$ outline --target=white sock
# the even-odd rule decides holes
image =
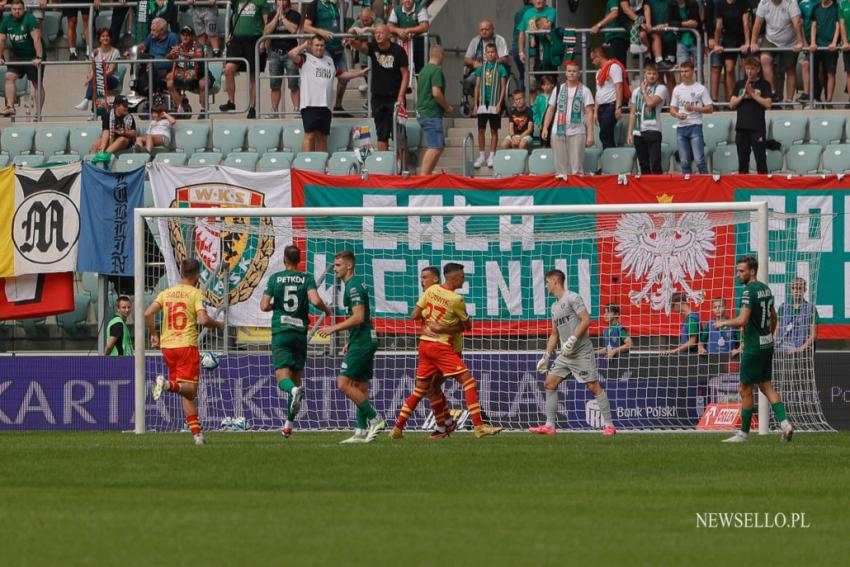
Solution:
[[[780,426],[782,427],[786,427],[784,426],[790,425],[790,421],[788,419],[784,419],[786,420],[781,421]]]
[[[596,400],[600,408],[601,414],[602,412],[603,422],[605,426],[613,426],[613,424],[609,400],[606,392],[604,391],[599,395],[595,397],[595,401]]]
[[[77,51],[75,47],[70,47],[69,50],[70,53],[75,54],[77,53]]]
[[[485,158],[485,153],[484,151],[480,151],[479,153],[479,157],[481,158]]]
[[[655,62],[658,63],[662,61],[662,57],[655,57]]]
[[[284,428],[292,429],[291,428],[293,427],[293,423],[289,420],[288,419],[285,421]]]
[[[354,431],[354,436],[359,437],[365,436],[366,434],[366,430],[358,428],[357,427]]]
[[[546,426],[554,429],[557,421],[557,413],[558,395],[557,390],[545,390],[545,404]]]

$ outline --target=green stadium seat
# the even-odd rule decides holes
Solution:
[[[245,143],[247,128],[246,124],[240,123],[216,123],[213,128],[212,141],[212,149],[224,155],[237,151],[242,151]]]
[[[615,123],[614,138],[616,146],[625,146],[626,143],[628,124],[627,120],[620,120]]]
[[[668,144],[671,149],[672,147],[674,152],[677,147],[677,125],[678,121],[668,116],[664,116],[661,122],[662,142]]]
[[[407,136],[407,146],[409,151],[414,152],[418,151],[421,145],[421,128],[417,120],[408,119],[405,128]]]
[[[189,155],[207,150],[208,145],[209,129],[209,125],[204,123],[181,123],[179,120],[173,127],[175,150]]]
[[[44,17],[41,23],[41,27],[44,39],[48,44],[52,44],[58,37],[61,26],[62,15],[58,12],[52,12],[48,11],[44,13]]]
[[[831,144],[840,144],[842,139],[846,120],[845,116],[834,114],[818,114],[811,117],[809,124],[809,143],[816,143],[825,148]]]
[[[185,153],[179,152],[164,152],[156,155],[153,161],[155,163],[161,163],[173,166],[182,166],[186,164],[188,157]]]
[[[661,144],[661,159],[662,173],[665,174],[670,171],[670,165],[674,150],[675,146],[671,146],[663,141]]]
[[[725,116],[703,115],[703,134],[705,145],[705,150],[707,155],[711,154],[716,148],[719,145],[728,143],[730,137],[732,122],[730,118]]]
[[[353,151],[343,151],[341,152],[336,152],[332,155],[327,164],[327,174],[341,176],[355,174],[359,173],[359,164],[355,159]]]
[[[0,168],[5,167],[8,165],[9,161],[9,156],[5,155],[0,155]]]
[[[146,153],[125,153],[118,156],[117,159],[113,159],[112,166],[112,171],[117,172],[129,172],[144,166],[150,159],[150,155]]]
[[[277,151],[280,145],[282,130],[281,124],[272,122],[261,122],[251,126],[248,131],[247,136],[247,145],[249,150],[261,155],[270,152]]]
[[[80,155],[70,154],[53,154],[47,158],[46,163],[57,163],[66,164],[75,163],[81,161],[82,157]]]
[[[91,148],[100,137],[103,131],[100,124],[92,124],[88,125],[75,127],[70,133],[69,138],[69,148],[71,153],[81,156],[86,156],[91,152]]]
[[[602,152],[601,147],[594,147],[586,148],[582,166],[582,170],[585,174],[594,175],[599,169],[599,162]]]
[[[523,174],[526,172],[526,164],[528,156],[527,150],[523,149],[504,149],[496,151],[493,161],[493,175],[497,178]]]
[[[375,151],[366,158],[363,169],[370,174],[391,175],[396,175],[395,151]]]
[[[3,154],[8,155],[10,159],[14,159],[17,155],[32,153],[35,134],[35,129],[31,127],[10,126],[3,129],[0,135],[0,146]]]
[[[805,139],[808,120],[807,116],[783,112],[781,116],[777,115],[772,121],[772,139],[781,143],[784,151],[788,151],[791,146],[795,144],[801,144]]]
[[[633,172],[635,161],[635,149],[631,147],[606,148],[602,153],[601,158],[601,168],[603,174],[627,174]]]
[[[16,167],[36,167],[41,165],[45,160],[44,156],[35,154],[27,154],[25,155],[21,155],[15,156],[12,160],[12,164]]]
[[[18,323],[24,331],[25,335],[29,338],[45,338],[49,336],[49,329],[46,324],[46,317],[35,317],[37,318],[17,319]]]
[[[737,151],[737,147],[733,144],[726,144],[716,148],[712,155],[712,173],[719,174],[728,174],[737,173],[739,170]]]
[[[35,136],[35,152],[45,156],[51,156],[55,154],[64,154],[68,148],[68,141],[70,133],[70,129],[66,127],[43,127],[37,130]]]
[[[293,153],[289,152],[268,152],[263,155],[257,163],[256,168],[257,171],[262,172],[277,171],[289,169],[293,158]]]
[[[823,149],[819,144],[796,144],[789,149],[786,155],[787,169],[795,174],[800,175],[814,174],[818,172],[820,165],[820,160]]]
[[[303,126],[300,124],[289,124],[283,128],[282,139],[282,144],[281,146],[283,150],[295,153],[300,152],[303,144],[304,136]]]
[[[529,156],[528,163],[528,173],[534,175],[554,175],[555,171],[555,166],[552,151],[550,148],[538,148],[533,150]]]
[[[340,151],[345,151],[349,149],[351,145],[351,125],[343,123],[332,123],[330,134],[327,141],[327,148],[330,153],[334,153]]]
[[[826,148],[823,154],[823,164],[822,173],[843,174],[850,172],[850,144],[829,144]]]
[[[88,334],[89,330],[87,323],[89,308],[92,301],[88,294],[76,294],[74,298],[75,307],[73,311],[66,313],[60,314],[56,316],[57,324],[67,335],[74,337],[83,336]]]
[[[228,154],[222,163],[222,165],[248,171],[255,171],[256,166],[259,156],[256,152],[234,152],[229,154]]]
[[[766,150],[766,157],[768,172],[770,174],[782,171],[784,165],[785,153],[779,150]],[[749,168],[750,173],[755,173],[757,169],[754,156],[751,152]]]
[[[213,79],[208,89],[209,96],[212,97],[220,92],[223,84],[222,78],[223,72],[223,62],[219,61],[210,62],[207,68],[208,70],[208,74]],[[222,30],[226,28],[222,27],[217,28]]]
[[[326,152],[302,152],[295,156],[295,159],[292,161],[291,168],[324,173],[328,155]]]
[[[155,206],[152,188],[150,181],[145,181],[143,191],[143,205],[150,208]],[[152,223],[150,226],[152,231],[158,231],[158,223]]]
[[[222,154],[218,152],[199,152],[192,155],[188,160],[187,165],[193,167],[219,165],[222,159]]]

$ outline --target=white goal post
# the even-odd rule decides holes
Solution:
[[[642,204],[518,206],[446,207],[409,207],[365,209],[361,208],[295,208],[291,209],[271,208],[266,209],[246,208],[138,208],[134,213],[135,303],[134,308],[135,370],[135,433],[142,433],[149,430],[168,430],[164,424],[157,425],[148,422],[150,390],[150,366],[147,334],[144,319],[145,302],[141,300],[151,288],[145,283],[146,258],[151,246],[159,246],[158,242],[146,242],[146,229],[150,223],[184,223],[188,226],[196,222],[224,217],[279,218],[305,219],[302,237],[312,238],[310,224],[314,220],[318,223],[324,219],[381,218],[406,220],[413,217],[472,218],[476,217],[507,218],[508,227],[512,217],[528,217],[556,220],[568,228],[571,219],[592,217],[617,219],[625,215],[680,216],[689,213],[706,213],[706,218],[719,219],[713,222],[751,226],[747,233],[748,242],[755,245],[755,254],[759,262],[759,280],[767,283],[771,257],[769,223],[771,215],[766,201],[746,202]],[[770,415],[770,407],[765,396],[759,396],[759,416]],[[759,433],[765,434],[769,432],[770,419],[761,419],[759,423]],[[254,365],[243,370],[243,377],[249,379],[252,372],[268,373],[268,369],[257,370]],[[555,266],[544,257],[534,257],[535,262],[542,261],[547,271]],[[734,263],[725,270],[724,279],[734,279]],[[724,257],[727,261],[739,252],[733,246],[726,251]],[[514,366],[505,364],[502,368],[513,377],[516,373]],[[606,224],[601,233],[613,234],[614,224]],[[282,266],[268,266],[266,276],[282,269]],[[551,298],[546,298],[546,314],[539,319],[548,319],[548,308],[551,304]],[[602,308],[597,305],[597,311],[591,318],[600,319]],[[259,429],[271,429],[273,424],[256,424]],[[725,290],[734,287],[734,282],[724,281]],[[280,233],[283,238],[293,238],[293,228],[288,234]],[[417,263],[412,261],[414,276],[418,275]],[[404,398],[399,398],[395,410],[399,409]],[[482,406],[486,406],[487,394],[482,396]],[[439,254],[431,252],[430,257],[439,260]],[[490,381],[509,378],[490,376]],[[499,374],[495,367],[489,369],[493,375]],[[318,275],[311,264],[310,272]],[[549,232],[546,237],[552,239],[553,234]],[[373,290],[373,301],[378,290]],[[379,221],[372,220],[372,227]],[[346,231],[346,238],[353,238]],[[402,226],[399,233],[406,232]],[[497,232],[491,237],[499,238]],[[340,428],[348,426],[341,422]],[[568,240],[567,231],[563,239]],[[395,415],[385,415],[389,419]],[[588,238],[585,230],[583,237]],[[170,286],[176,281],[169,281]]]

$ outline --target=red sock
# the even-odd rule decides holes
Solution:
[[[448,413],[447,404],[445,397],[442,392],[438,392],[429,396],[429,402],[435,417],[436,424],[439,429],[444,430],[446,423],[446,417]]]
[[[474,426],[484,425],[480,415],[480,408],[475,379],[470,376],[462,385],[464,392],[465,399],[468,411],[473,422]]]
[[[199,434],[201,431],[201,427],[197,415],[193,414],[186,417],[187,424],[192,434],[195,435]]]
[[[424,389],[416,387],[409,397],[405,401],[395,424],[396,428],[403,429],[410,416],[426,393]]]

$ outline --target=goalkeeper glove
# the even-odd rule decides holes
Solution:
[[[550,354],[547,352],[545,352],[537,364],[536,367],[537,372],[542,374],[546,374],[548,370]]]
[[[577,342],[577,338],[573,335],[568,338],[562,345],[561,354],[564,356],[570,356]]]

